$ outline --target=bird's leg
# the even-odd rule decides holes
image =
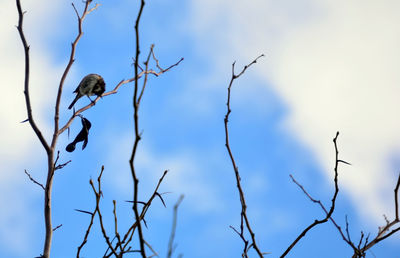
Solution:
[[[87,95],[86,95],[94,106],[96,104],[94,100],[93,100]]]

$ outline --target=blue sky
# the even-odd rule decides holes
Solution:
[[[143,58],[153,42],[162,67],[166,67],[184,57],[184,61],[177,67],[158,78],[150,77],[140,111],[140,127],[144,131],[137,158],[140,198],[147,198],[165,169],[170,170],[161,187],[168,208],[156,200],[149,211],[144,235],[161,256],[165,257],[172,220],[172,208],[181,193],[186,196],[180,207],[176,240],[176,255],[182,253],[186,257],[241,257],[242,242],[229,226],[238,226],[240,222],[240,205],[233,172],[224,144],[223,118],[226,111],[226,88],[230,79],[232,62],[236,60],[238,70],[262,53],[266,55],[233,85],[230,127],[231,146],[240,171],[248,205],[248,213],[261,249],[276,258],[310,222],[323,215],[319,208],[312,204],[289,179],[292,173],[313,195],[328,204],[333,190],[334,147],[332,141],[337,130],[341,132],[338,142],[341,157],[353,166],[340,166],[340,192],[334,217],[343,227],[346,213],[350,221],[352,239],[358,239],[360,230],[374,234],[384,222],[382,214],[393,217],[393,191],[400,163],[398,104],[400,78],[398,74],[400,33],[397,1],[323,1],[309,0],[261,1],[156,1],[147,2],[141,22],[141,45]],[[130,205],[124,202],[133,195],[128,164],[133,138],[132,103],[132,85],[124,85],[118,94],[106,97],[84,114],[92,123],[87,149],[68,153],[63,150],[81,128],[78,119],[72,124],[70,140],[65,132],[60,138],[58,148],[61,152],[60,161],[73,161],[56,175],[53,194],[53,223],[64,225],[54,233],[52,257],[74,257],[90,218],[73,210],[77,209],[92,210],[94,200],[88,180],[97,176],[104,164],[102,211],[112,233],[112,200],[116,199],[123,229],[131,218]],[[23,52],[15,26],[17,22],[16,10],[14,1],[0,2],[0,14],[4,21],[0,26],[0,77],[2,88],[0,115],[3,122],[0,131],[0,203],[4,208],[0,214],[0,257],[32,257],[41,254],[43,238],[42,190],[27,179],[22,170],[27,169],[38,181],[45,182],[45,155],[28,124],[20,124],[26,117],[23,95]],[[99,73],[104,77],[108,91],[122,79],[132,77],[134,48],[133,26],[138,6],[136,1],[98,2],[102,5],[84,21],[84,35],[77,48],[76,59],[66,83],[61,106],[61,125],[72,115],[67,107],[74,97],[72,92],[82,77],[89,73]],[[31,89],[35,118],[49,140],[52,127],[53,96],[69,55],[70,44],[76,32],[76,17],[69,1],[43,1],[22,1],[26,13],[25,32],[31,47],[32,72]],[[347,257],[352,253],[329,222],[312,231],[299,243],[288,257]],[[394,236],[371,250],[369,257],[395,257],[400,253],[399,236]],[[104,251],[99,229],[96,225],[83,252],[83,257],[100,257]],[[75,106],[80,107],[89,102],[83,97]],[[82,3],[76,2],[77,9],[82,10]]]

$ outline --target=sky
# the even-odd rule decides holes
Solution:
[[[397,113],[400,79],[398,71],[400,56],[399,1],[266,0],[240,1],[236,0],[168,1],[154,0],[146,3],[141,24],[141,58],[145,57],[151,44],[155,44],[155,53],[164,68],[184,57],[183,63],[158,77],[150,77],[140,110],[140,126],[142,134],[136,161],[139,180],[139,199],[147,199],[165,169],[169,171],[160,188],[167,206],[156,200],[149,211],[144,236],[161,257],[166,256],[174,204],[182,193],[185,197],[179,208],[175,257],[182,253],[186,257],[241,257],[242,241],[228,226],[238,227],[240,223],[240,205],[233,170],[226,151],[223,119],[226,112],[227,87],[231,76],[232,63],[236,61],[236,72],[260,54],[266,55],[234,83],[232,90],[232,112],[229,123],[231,147],[240,171],[250,219],[259,247],[277,258],[307,225],[324,216],[323,212],[309,201],[290,179],[290,173],[316,198],[329,205],[333,190],[334,146],[332,140],[339,130],[338,146],[340,158],[353,165],[339,165],[339,196],[333,217],[344,228],[347,214],[352,239],[359,239],[361,230],[372,237],[385,222],[383,213],[391,220],[394,215],[393,191],[400,168],[400,124]],[[120,88],[118,94],[105,97],[83,115],[92,122],[88,146],[82,151],[79,144],[73,153],[66,152],[65,147],[81,129],[80,121],[75,119],[70,131],[62,134],[57,145],[61,162],[72,161],[55,174],[53,192],[53,224],[62,226],[54,232],[52,257],[75,257],[89,222],[89,217],[73,209],[92,210],[95,201],[88,179],[95,179],[104,164],[102,210],[109,232],[113,229],[112,200],[116,200],[122,230],[130,223],[131,207],[124,201],[132,198],[132,184],[128,162],[134,136],[132,103],[133,83]],[[27,117],[23,92],[23,49],[16,29],[17,15],[15,2],[2,0],[0,4],[0,83],[2,91],[0,95],[0,203],[3,208],[0,214],[0,257],[33,257],[41,255],[44,240],[43,191],[23,174],[25,169],[39,182],[45,182],[46,155],[28,123],[19,123]],[[66,81],[61,103],[61,125],[65,123],[72,113],[67,108],[74,97],[73,91],[84,76],[90,73],[102,74],[110,91],[120,80],[133,77],[132,57],[135,53],[134,23],[139,1],[103,1],[84,21],[84,34],[78,45],[74,64]],[[51,138],[55,93],[70,53],[70,45],[77,32],[77,19],[70,1],[24,0],[22,5],[25,12],[25,33],[31,48],[31,94],[33,114],[46,139]],[[352,253],[331,223],[312,229],[287,257],[349,257]],[[367,253],[368,257],[398,258],[400,238],[399,234],[380,243]],[[106,248],[96,223],[81,257],[100,257]],[[87,105],[89,100],[82,98],[75,107]],[[76,1],[77,10],[83,10],[82,1]]]

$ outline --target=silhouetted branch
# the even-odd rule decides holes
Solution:
[[[174,206],[173,218],[173,222],[172,226],[171,233],[168,246],[168,250],[167,257],[170,258],[172,257],[172,253],[174,252],[175,248],[174,243],[174,239],[176,230],[177,222],[177,216],[178,208],[181,202],[183,201],[184,195],[181,195],[178,200]]]
[[[138,191],[138,187],[139,181],[137,177],[134,162],[135,157],[138,144],[141,138],[139,130],[139,124],[138,113],[139,109],[138,92],[139,85],[138,84],[138,64],[140,52],[139,39],[139,25],[145,2],[144,0],[141,0],[140,8],[137,17],[135,24],[136,48],[135,63],[134,67],[135,73],[135,81],[133,101],[134,116],[135,138],[134,144],[132,150],[131,157],[129,161],[132,176],[134,184],[133,195],[133,206],[132,208],[134,212],[138,230],[138,235],[140,246],[140,251],[143,258],[147,258],[146,257],[143,234],[137,205]]]
[[[284,257],[297,242],[313,227],[319,224],[324,223],[329,219],[334,225],[338,231],[344,241],[353,249],[354,253],[352,257],[357,258],[365,257],[367,249],[368,250],[381,241],[389,237],[400,230],[400,227],[393,229],[392,230],[393,226],[399,223],[398,214],[398,194],[400,182],[400,173],[394,190],[395,214],[395,219],[392,221],[390,221],[384,216],[386,223],[385,227],[380,227],[377,236],[373,240],[369,242],[370,237],[369,233],[366,237],[363,231],[361,231],[361,237],[356,245],[351,239],[349,231],[349,225],[348,221],[347,216],[345,217],[346,225],[345,229],[346,235],[341,228],[332,217],[333,212],[335,207],[335,203],[338,191],[339,191],[337,177],[338,179],[338,163],[342,163],[350,165],[348,162],[338,159],[337,138],[339,134],[338,132],[334,140],[335,150],[336,154],[335,171],[335,193],[332,199],[332,203],[329,212],[325,207],[320,200],[314,199],[305,189],[301,184],[296,181],[292,175],[289,175],[293,181],[303,192],[311,201],[319,205],[326,215],[325,219],[321,220],[316,220],[302,232],[296,240],[289,247],[281,257]]]
[[[44,190],[45,190],[45,186],[44,188],[43,184],[40,183],[33,178],[27,171],[28,170],[24,170],[26,175],[27,175],[32,182],[38,185]]]
[[[105,229],[103,222],[103,220],[100,208],[100,200],[102,195],[101,184],[101,178],[104,170],[104,166],[102,166],[100,174],[97,179],[98,185],[98,187],[97,191],[92,180],[91,178],[89,182],[91,186],[96,198],[96,204],[95,213],[97,212],[99,219],[101,230],[104,238],[108,246],[108,247],[115,256],[118,257],[116,250],[114,249],[112,244],[110,241]]]
[[[305,236],[307,232],[317,225],[322,224],[326,222],[330,219],[333,212],[334,212],[336,199],[337,196],[339,191],[338,182],[338,163],[339,163],[337,143],[337,139],[339,135],[339,132],[337,132],[335,138],[333,139],[335,150],[335,164],[334,173],[335,171],[334,181],[335,191],[331,201],[331,206],[328,212],[320,201],[315,199],[311,197],[301,184],[300,184],[294,179],[292,175],[290,175],[294,183],[298,185],[301,189],[307,196],[312,202],[319,204],[326,214],[325,218],[320,220],[316,220],[302,231],[298,237],[294,240],[281,256],[281,257],[285,257],[298,242]],[[350,164],[347,162],[345,162],[341,160],[339,161],[346,164]]]
[[[114,230],[115,236],[118,242],[118,245],[120,248],[121,253],[123,251],[121,247],[121,241],[120,234],[118,232],[118,220],[116,210],[116,202],[117,201],[113,200],[113,205],[114,209],[113,207],[114,223]]]
[[[263,254],[258,247],[255,239],[255,235],[251,227],[246,213],[247,207],[243,191],[241,185],[241,180],[238,168],[234,159],[229,143],[228,119],[231,112],[230,104],[231,88],[233,83],[235,79],[239,78],[250,66],[256,63],[258,59],[264,56],[263,54],[255,59],[249,64],[245,66],[240,73],[236,75],[234,70],[235,66],[235,61],[232,65],[232,76],[228,87],[227,106],[227,112],[225,116],[224,122],[225,128],[225,138],[226,142],[225,145],[229,154],[234,170],[238,190],[242,209],[241,212],[241,231],[239,234],[244,242],[245,246],[242,256],[247,258],[247,240],[245,240],[243,233],[243,225],[244,227],[243,219],[247,229],[251,237],[252,241],[251,245],[255,250],[259,256],[259,257],[263,257]]]
[[[23,12],[21,7],[20,0],[16,0],[16,3],[19,17],[17,29],[19,33],[24,49],[25,61],[24,87],[24,93],[28,118],[28,120],[33,130],[40,141],[46,152],[46,153],[50,153],[50,147],[43,135],[41,131],[36,124],[34,120],[33,115],[31,104],[29,89],[30,67],[30,57],[29,52],[30,48],[25,37],[23,29],[23,21],[25,12]]]
[[[55,231],[63,225],[61,224],[57,226],[53,229],[53,233]]]
[[[73,160],[70,160],[64,163],[60,164],[57,165],[57,163],[59,159],[59,157],[60,151],[57,151],[57,156],[53,166],[54,166],[54,170],[62,169],[63,168],[71,162]]]
[[[72,3],[74,9],[77,16],[78,22],[78,33],[75,39],[71,44],[71,51],[70,55],[69,60],[60,81],[58,89],[55,108],[54,123],[55,124],[54,129],[54,134],[52,142],[52,146],[55,146],[57,141],[58,136],[64,131],[59,129],[59,111],[61,99],[62,96],[64,83],[67,76],[71,67],[75,60],[75,53],[77,44],[82,36],[83,35],[82,24],[87,15],[98,7],[100,5],[96,4],[92,9],[88,9],[90,4],[91,4],[92,0],[85,0],[85,8],[80,16],[74,4]]]
[[[163,73],[166,72],[172,68],[178,65],[180,65],[178,64],[185,59],[183,57],[176,63],[172,65],[165,69],[161,68],[159,64],[159,60],[156,57],[153,49],[152,47],[151,51],[153,59],[154,60],[155,60],[157,68],[159,69],[159,73]],[[155,76],[157,76],[160,74],[155,74]]]
[[[147,84],[148,77],[148,73],[145,72],[142,87],[140,91],[140,93],[137,99],[137,107],[141,106],[140,105],[141,99],[143,95],[145,88]],[[150,47],[150,50],[146,60],[144,63],[145,67],[145,71],[148,71],[150,57],[154,47],[154,45],[153,43]]]
[[[385,216],[386,225],[384,226],[379,228],[377,235],[372,241],[367,244],[362,248],[358,250],[360,254],[366,254],[364,253],[378,243],[389,237],[395,233],[400,231],[400,226],[397,226],[399,227],[393,229],[394,225],[399,225],[400,220],[399,219],[399,210],[398,199],[400,183],[400,173],[397,180],[397,183],[394,190],[394,198],[395,214],[395,218],[391,221],[389,221]],[[355,256],[356,254],[352,257],[363,257],[361,256]]]
[[[87,243],[87,239],[90,233],[91,228],[93,224],[94,218],[96,214],[96,207],[95,210],[92,212],[85,211],[76,209],[77,211],[89,214],[90,216],[91,214],[91,219],[87,229],[83,240],[81,244],[78,248],[77,252],[77,256],[75,257],[79,258],[81,250],[86,243]]]
[[[59,130],[59,109],[64,82],[71,66],[74,61],[74,57],[76,45],[82,35],[82,22],[86,15],[97,7],[97,5],[88,11],[88,7],[92,1],[88,0],[86,1],[84,10],[81,16],[79,16],[78,12],[74,5],[73,6],[74,10],[78,17],[78,34],[74,42],[73,42],[69,61],[60,81],[56,98],[54,118],[54,129],[51,144],[48,144],[34,120],[32,112],[29,90],[29,73],[30,67],[29,48],[23,30],[23,17],[24,13],[21,7],[20,0],[16,0],[17,7],[19,18],[19,20],[17,28],[24,48],[25,58],[25,65],[24,88],[25,99],[28,116],[28,120],[33,130],[39,139],[45,150],[47,155],[47,177],[45,186],[44,207],[45,231],[45,238],[42,257],[49,258],[53,231],[51,217],[51,196],[54,171],[65,166],[69,162],[57,166],[55,165],[59,157],[54,163],[54,153],[59,134],[61,133]]]
[[[398,195],[400,184],[400,173],[398,179],[396,186],[394,190],[395,207],[395,218],[398,222],[399,220],[399,208],[398,199]]]
[[[145,245],[154,253],[150,256],[148,258],[154,257],[158,257],[158,254],[154,249],[148,242],[144,240]]]
[[[157,185],[151,196],[142,209],[140,216],[140,220],[144,220],[144,218],[151,204],[158,192],[158,190],[163,180],[168,172],[168,170],[165,170],[163,174],[159,180]],[[129,229],[124,236],[122,243],[126,243],[125,244],[123,249],[125,250],[130,242],[131,242],[133,234],[135,230],[138,225],[138,220],[136,220]]]
[[[147,74],[147,75],[151,74],[157,77],[168,71],[172,68],[178,65],[183,59],[182,57],[180,60],[166,69],[164,69],[157,71],[151,69],[147,70],[143,70],[136,77],[120,81],[113,89],[107,92],[103,93],[101,97],[97,97],[94,101],[76,111],[71,116],[64,126],[59,130],[60,134],[66,130],[71,124],[78,115],[95,105],[100,98],[114,94],[116,94],[121,86],[135,81],[135,78],[136,78],[140,79],[143,75]]]

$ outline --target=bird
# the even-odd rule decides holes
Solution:
[[[83,141],[82,150],[85,148],[88,142],[88,136],[90,127],[91,129],[91,124],[89,120],[81,116],[82,128],[81,130],[76,137],[73,142],[72,142],[66,146],[66,151],[71,152],[73,152],[77,143]]]
[[[68,109],[71,109],[74,105],[78,99],[85,95],[90,99],[93,104],[95,102],[89,98],[91,97],[88,97],[94,95],[101,96],[105,91],[105,84],[104,80],[100,75],[96,74],[87,74],[81,81],[78,86],[73,93],[77,93],[75,98],[69,106]]]

